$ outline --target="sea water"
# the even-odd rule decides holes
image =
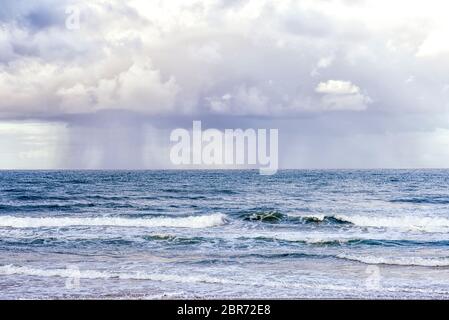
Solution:
[[[0,299],[29,298],[34,299],[51,298],[150,299],[179,298],[449,298],[449,170],[282,170],[272,176],[262,176],[256,171],[4,171],[0,172]]]

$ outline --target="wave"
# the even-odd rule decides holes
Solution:
[[[46,211],[71,211],[86,208],[91,208],[97,206],[93,203],[84,203],[62,204],[53,204],[41,204],[19,205],[0,205],[0,211],[11,212],[22,212],[27,211],[25,212]]]
[[[448,197],[434,196],[430,196],[426,197],[417,197],[403,198],[393,199],[389,201],[392,203],[402,203],[423,204],[449,204],[449,199]]]
[[[70,279],[108,279],[131,280],[144,280],[164,282],[174,282],[190,284],[202,283],[223,285],[264,287],[283,288],[316,289],[342,291],[352,291],[354,288],[335,285],[329,285],[305,284],[281,281],[267,281],[261,282],[260,279],[243,281],[235,279],[219,278],[206,275],[189,275],[163,274],[143,272],[137,272],[133,273],[129,272],[114,272],[91,270],[80,270],[74,267],[68,267],[65,269],[46,269],[32,268],[24,266],[6,265],[0,266],[0,275],[20,275],[42,277],[58,277]]]
[[[410,231],[437,232],[449,232],[449,218],[437,217],[424,217],[402,216],[379,217],[371,216],[345,215],[326,215],[322,214],[306,215],[283,214],[277,211],[269,211],[242,215],[243,220],[250,221],[256,221],[272,223],[281,222],[286,222],[304,224],[337,226],[339,225],[346,226],[350,225],[362,227],[392,228],[403,229]]]
[[[351,222],[345,219],[334,216],[318,215],[313,215],[315,216],[310,216],[298,217],[297,219],[305,223],[319,224],[323,223],[330,224],[351,224]]]
[[[360,262],[362,263],[369,264],[395,265],[402,266],[411,266],[434,267],[449,267],[449,257],[432,258],[414,257],[389,257],[367,256],[344,254],[339,254],[335,257],[342,259]]]
[[[91,270],[80,270],[74,267],[68,267],[65,269],[41,269],[22,266],[4,265],[0,267],[0,275],[21,275],[47,277],[77,278],[80,279],[109,279],[132,280],[171,281],[185,283],[207,283],[224,284],[233,283],[232,281],[203,275],[185,275],[163,274],[139,272],[131,273],[121,273]]]
[[[420,257],[389,257],[373,256],[353,255],[344,253],[336,254],[317,254],[298,252],[285,252],[287,253],[264,254],[251,254],[235,256],[236,258],[249,257],[253,257],[266,259],[295,258],[300,258],[323,259],[329,258],[336,259],[334,258],[340,259],[354,261],[372,265],[387,265],[408,266],[431,267],[449,267],[449,257],[434,257],[430,258]]]
[[[198,216],[193,216],[178,218],[161,217],[148,219],[136,218],[137,219],[106,217],[76,218],[68,217],[44,217],[40,218],[26,217],[0,216],[0,227],[25,228],[56,227],[85,226],[99,226],[122,227],[167,227],[190,228],[204,228],[217,226],[225,224],[227,220],[224,214],[219,213],[215,214]]]
[[[128,196],[115,196],[97,195],[88,195],[84,197],[87,199],[104,200],[117,201],[128,200],[132,198]]]
[[[285,221],[285,222],[305,224],[351,224],[347,221],[334,216],[318,215],[299,216],[284,214],[278,211],[267,211],[265,212],[246,213],[240,216],[247,221],[252,221],[269,222],[269,223]]]
[[[307,224],[312,224],[335,225],[349,225],[353,223],[341,217],[336,216],[332,215],[317,214],[305,215],[287,214],[285,219],[289,221],[294,223]]]
[[[156,198],[150,198],[153,199],[165,199],[182,200],[207,200],[208,198],[209,197],[198,195],[161,195]]]
[[[290,232],[271,233],[262,233],[250,235],[240,236],[236,239],[241,239],[245,240],[249,239],[270,242],[276,242],[276,241],[315,245],[319,245],[340,246],[344,245],[351,246],[356,246],[360,245],[369,246],[398,247],[403,247],[410,246],[414,247],[419,246],[423,247],[430,246],[434,247],[437,246],[445,247],[449,245],[449,240],[437,240],[439,239],[430,240],[407,238],[409,239],[388,238],[381,234],[377,236],[375,235],[366,235],[362,233],[342,235],[335,234],[315,233],[306,233]]]
[[[76,239],[69,239],[50,237],[48,238],[20,239],[0,239],[0,246],[15,247],[25,247],[29,246],[40,247],[57,247],[68,246],[72,249],[74,245],[79,246],[86,246],[90,245],[95,246],[102,245],[125,246],[136,245],[136,241],[132,240],[116,238],[107,238],[103,239],[99,238],[93,239],[84,239],[80,238]]]
[[[405,229],[409,231],[442,232],[445,232],[449,231],[449,219],[441,217],[423,217],[401,216],[382,217],[349,215],[332,215],[328,216],[324,215],[309,215],[307,216],[292,216],[295,218],[306,223],[314,223],[321,224],[319,223],[337,224],[352,225],[362,227],[392,228]]]
[[[309,237],[282,235],[276,235],[271,237],[269,236],[257,236],[250,239],[252,239],[273,242],[278,241],[282,241],[302,244],[315,245],[329,246],[358,245],[381,246],[400,246],[413,245],[417,242],[411,242],[400,240],[391,240],[373,239],[355,238],[321,237]]]
[[[205,242],[213,242],[214,239],[210,239],[202,237],[181,237],[173,235],[157,234],[159,235],[151,235],[143,236],[143,239],[149,241],[161,241],[173,244],[187,245],[188,244],[199,244]]]
[[[0,189],[0,192],[9,193],[25,193],[29,191],[28,189],[14,188],[10,188],[6,189]]]
[[[223,237],[217,236],[212,237],[196,236],[181,236],[174,234],[155,234],[135,236],[126,238],[96,235],[92,236],[91,235],[81,234],[76,237],[65,237],[64,234],[60,234],[47,237],[12,237],[0,239],[0,246],[57,246],[66,245],[71,246],[75,245],[79,246],[88,245],[113,245],[117,246],[124,245],[140,245],[146,242],[158,242],[167,245],[194,245],[206,243],[216,244],[218,242],[223,243],[236,240],[247,241],[254,241],[270,243],[283,242],[294,244],[301,244],[315,246],[368,246],[391,247],[445,247],[449,246],[449,240],[429,240],[431,241],[408,239],[389,239],[358,236],[348,237],[344,237],[320,235],[304,235],[292,233],[282,233],[273,235],[267,234],[258,234],[242,236],[240,235],[227,235]]]
[[[248,214],[243,214],[242,216],[243,220],[250,221],[272,222],[278,222],[286,218],[286,216],[279,212],[275,211],[268,211],[266,212],[260,212]]]
[[[355,216],[338,216],[335,218],[347,221],[357,226],[367,227],[390,228],[406,229],[408,231],[440,232],[445,232],[449,230],[449,218],[425,217],[413,217],[409,216],[383,217]]]
[[[64,269],[49,269],[33,268],[25,266],[5,265],[0,265],[0,275],[7,276],[16,275],[23,276],[46,277],[58,277],[73,281],[85,279],[94,280],[105,280],[109,279],[151,281],[166,282],[172,282],[188,284],[196,284],[201,283],[232,286],[241,286],[266,287],[280,289],[286,288],[300,290],[307,290],[308,295],[318,291],[320,298],[324,292],[331,292],[350,293],[357,297],[362,297],[373,298],[375,292],[380,291],[384,294],[387,293],[394,293],[393,298],[399,293],[419,294],[420,298],[424,294],[434,297],[441,298],[449,294],[448,290],[441,290],[430,288],[404,287],[394,287],[382,286],[378,289],[367,290],[365,286],[357,286],[338,284],[325,284],[314,282],[305,283],[290,281],[275,280],[265,281],[258,279],[251,278],[243,280],[236,279],[220,278],[214,276],[185,274],[181,275],[175,274],[141,272],[121,272],[90,270],[81,270],[72,265]],[[176,295],[183,295],[183,293],[176,293]],[[147,298],[154,298],[151,295]],[[283,298],[282,294],[279,298]]]

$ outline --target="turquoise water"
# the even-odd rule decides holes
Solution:
[[[170,298],[449,298],[449,170],[338,170],[320,171],[284,170],[273,176],[261,176],[256,171],[0,171],[0,298],[145,298],[149,299]]]

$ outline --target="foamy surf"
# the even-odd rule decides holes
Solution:
[[[185,275],[163,274],[143,272],[138,272],[132,273],[128,272],[124,273],[99,271],[95,270],[80,270],[71,268],[61,269],[46,269],[32,268],[24,266],[4,265],[0,267],[0,275],[21,275],[43,277],[56,277],[67,278],[90,279],[109,279],[132,280],[170,281],[184,283],[198,283],[229,284],[228,280],[202,275]]]
[[[358,255],[344,254],[340,254],[336,257],[343,259],[355,261],[367,264],[386,265],[410,266],[433,267],[449,267],[449,257],[432,258],[416,257],[390,257],[368,256]]]
[[[319,215],[304,215],[302,216],[292,215],[292,217],[301,219],[306,222],[311,223],[317,223],[328,222],[336,224],[350,224],[361,227],[393,228],[409,231],[438,232],[445,232],[449,231],[449,218],[433,217],[423,217],[401,216],[378,217],[370,216],[346,215]]]
[[[420,217],[402,216],[380,217],[358,216],[336,216],[336,218],[347,221],[358,226],[368,227],[391,228],[403,229],[409,231],[439,232],[445,232],[449,231],[449,219],[445,218],[431,217]]]
[[[374,293],[374,289],[367,290],[364,286],[360,287],[347,286],[339,284],[304,283],[281,281],[262,281],[262,279],[248,279],[243,281],[207,276],[209,275],[189,275],[165,274],[142,272],[117,272],[90,270],[80,270],[71,268],[61,269],[49,269],[33,268],[25,266],[7,265],[2,265],[0,268],[0,275],[5,276],[10,276],[55,277],[66,279],[91,280],[105,280],[109,279],[149,281],[182,283],[191,285],[201,283],[223,286],[221,285],[243,286],[273,288],[273,289],[280,290],[287,288],[298,290],[312,292],[337,292],[356,293],[358,297],[369,296]],[[444,290],[437,290],[417,288],[397,287],[379,287],[377,291],[396,293],[405,292],[418,294],[447,296],[449,292]],[[177,297],[187,295],[183,292],[173,292],[173,293],[141,297],[144,299],[154,299],[167,298],[167,296]],[[120,295],[119,298],[125,298]]]
[[[29,217],[0,216],[0,227],[23,228],[59,227],[84,226],[98,226],[121,227],[164,227],[187,228],[204,228],[218,226],[222,225],[226,223],[226,215],[218,213],[209,215],[174,218],[162,217],[145,219],[141,218],[132,219],[128,218],[108,217],[91,217],[87,218],[63,217],[43,217],[39,218]]]
[[[235,238],[255,239],[273,241],[280,241],[295,242],[309,244],[343,244],[354,241],[361,240],[366,240],[363,238],[354,236],[340,237],[334,235],[316,234],[311,233],[307,234],[303,234],[296,232],[285,232],[281,233],[264,233],[254,234],[246,236],[238,236]]]
[[[73,278],[82,279],[97,279],[142,280],[166,282],[173,282],[193,284],[196,283],[204,283],[224,285],[264,286],[278,288],[284,287],[301,288],[312,288],[316,286],[304,284],[280,282],[275,281],[263,282],[256,279],[252,281],[240,281],[203,275],[187,275],[165,274],[142,272],[111,272],[92,270],[80,270],[71,268],[61,269],[47,269],[33,268],[25,266],[5,265],[0,266],[0,275],[18,275],[42,277],[57,277],[73,279]],[[321,289],[334,290],[344,290],[348,291],[352,288],[332,285],[327,285]]]

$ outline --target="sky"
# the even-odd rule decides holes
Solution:
[[[284,0],[177,0],[163,1],[141,0],[118,1],[38,0],[0,0],[0,169],[169,169],[170,131],[176,128],[191,128],[193,120],[201,120],[204,128],[279,128],[279,163],[281,168],[436,168],[449,167],[449,24],[449,4],[443,0]]]

